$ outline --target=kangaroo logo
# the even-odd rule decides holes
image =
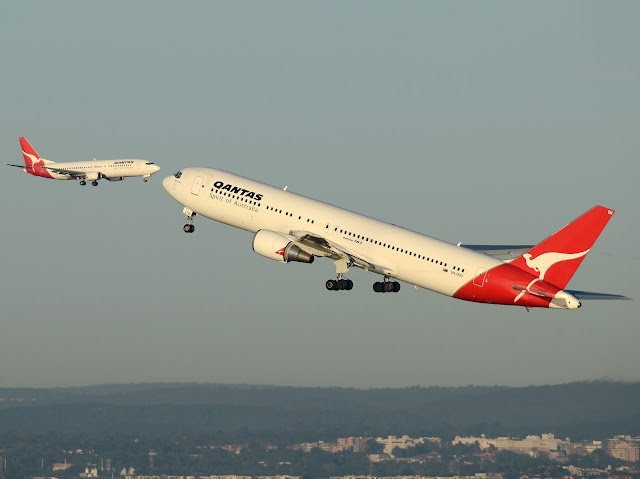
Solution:
[[[588,249],[579,253],[570,254],[554,252],[544,253],[534,258],[528,253],[523,255],[524,258],[528,267],[539,273],[539,279],[544,281],[544,277],[548,269],[552,266],[560,262],[578,258],[585,256],[591,249]]]
[[[42,160],[34,155],[27,153],[23,150],[22,150],[24,157],[25,155],[25,160],[26,160],[28,156],[29,160],[30,158],[31,164],[29,164],[29,161],[26,161],[25,162],[27,167],[35,167],[39,160],[40,161]],[[43,163],[44,165],[44,160]]]
[[[590,250],[590,248],[582,252],[570,254],[554,252],[544,253],[533,258],[531,254],[527,253],[523,255],[527,266],[538,273],[538,277],[530,282],[527,286],[526,290],[521,290],[514,300],[514,304],[516,302],[527,292],[531,293],[530,288],[536,282],[544,280],[544,276],[550,267],[560,262],[578,258],[585,256]]]

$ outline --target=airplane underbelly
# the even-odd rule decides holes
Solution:
[[[397,278],[408,283],[443,294],[451,297],[467,280],[457,274],[449,269],[444,267],[427,264],[427,265],[412,270],[407,272],[401,272],[397,276]]]

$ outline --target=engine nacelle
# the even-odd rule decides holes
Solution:
[[[101,178],[101,176],[99,172],[89,172],[85,174],[85,179],[88,180],[97,180]]]
[[[307,263],[312,263],[314,260],[314,256],[301,249],[288,237],[282,234],[268,230],[259,230],[255,235],[253,241],[253,249],[256,253],[273,260],[285,263],[293,261]]]
[[[120,181],[124,180],[124,177],[108,177],[104,175],[101,176],[109,181]]]

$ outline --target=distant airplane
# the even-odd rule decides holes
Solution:
[[[372,284],[375,292],[398,292],[401,286],[393,278],[458,299],[481,303],[565,309],[578,309],[583,299],[630,299],[619,295],[564,290],[567,284],[614,213],[612,209],[596,206],[537,245],[503,245],[497,246],[452,244],[287,191],[216,169],[194,167],[184,169],[163,180],[163,186],[172,197],[183,206],[188,222],[183,229],[187,234],[194,231],[193,218],[199,215],[254,233],[253,250],[260,255],[282,263],[294,262],[312,263],[315,256],[332,258],[335,262],[337,278],[326,281],[326,289],[335,291],[352,289],[354,283],[343,276],[353,266],[384,276],[383,281]]]
[[[92,186],[98,186],[98,180],[103,178],[109,181],[120,181],[127,177],[142,176],[145,183],[152,174],[158,172],[161,168],[152,162],[141,159],[128,159],[100,160],[58,163],[42,158],[24,137],[19,138],[25,164],[21,165],[8,164],[12,166],[22,168],[24,172],[45,178],[60,180],[79,180],[80,185],[85,185],[87,180],[92,180]]]

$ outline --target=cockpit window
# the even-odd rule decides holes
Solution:
[[[154,164],[154,162],[146,162],[146,165],[150,165]]]
[[[182,173],[183,172],[179,171],[175,173],[174,176],[176,178],[181,178],[182,174]]]

